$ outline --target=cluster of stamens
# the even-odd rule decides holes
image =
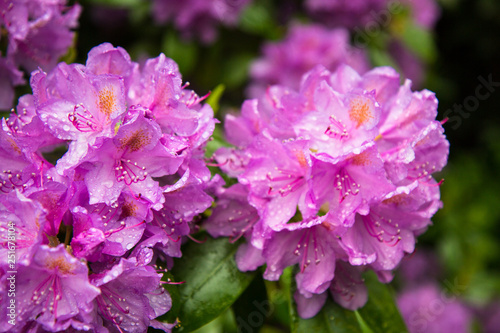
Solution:
[[[43,301],[47,301],[46,302],[42,309],[42,313],[48,311],[52,313],[57,313],[57,306],[58,302],[62,297],[62,288],[61,284],[60,279],[57,275],[51,274],[45,279],[41,282],[33,292],[31,299],[33,303],[37,305],[42,303]],[[53,292],[53,297],[49,299],[49,295]]]
[[[102,128],[101,124],[95,119],[94,115],[89,112],[84,106],[82,102],[74,107],[74,111],[68,114],[68,118],[71,123],[81,132],[91,132],[100,131]]]
[[[294,255],[298,256],[302,256],[300,265],[302,273],[313,261],[317,265],[325,255],[324,251],[320,242],[318,242],[315,232],[315,228],[308,228],[303,232],[301,237],[294,251]],[[310,247],[312,241],[312,250]]]
[[[124,315],[130,314],[130,310],[129,306],[126,306],[126,299],[113,292],[109,288],[105,286],[101,286],[101,295],[97,296],[97,305],[99,309],[101,314],[105,316],[108,320],[115,324],[121,330],[118,326],[124,321]],[[121,305],[120,303],[124,304],[125,306]]]
[[[148,174],[144,166],[138,166],[137,162],[133,162],[129,159],[123,160],[125,159],[121,159],[115,161],[114,169],[116,178],[118,182],[123,181],[128,185],[142,181],[146,179]]]
[[[350,195],[354,196],[358,194],[361,186],[353,180],[345,170],[343,167],[336,176],[335,183],[335,189],[340,192],[339,199],[339,204],[344,200]]]
[[[380,243],[384,243],[389,246],[395,246],[402,239],[400,235],[401,234],[401,230],[398,223],[392,223],[392,219],[387,219],[379,215],[374,212],[370,212],[370,214],[362,217],[362,219],[367,231],[371,236],[376,238]]]
[[[305,184],[305,180],[302,175],[298,176],[294,171],[276,168],[274,169],[281,175],[277,176],[273,176],[269,171],[266,176],[269,181],[276,182],[284,182],[285,184],[281,186],[278,190],[275,190],[274,187],[269,187],[268,194],[273,195],[278,194],[284,197],[300,188],[301,186]]]
[[[329,118],[329,119],[331,123],[325,131],[324,133],[330,137],[335,139],[344,140],[349,138],[349,134],[345,125],[333,115],[332,114]]]
[[[27,181],[23,181],[22,176],[22,175],[18,173],[14,173],[10,170],[4,170],[3,173],[4,179],[0,181],[0,192],[7,193],[8,193],[16,189],[17,189],[22,192],[27,188]]]
[[[198,104],[207,98],[211,94],[209,93],[201,97],[198,96],[194,91],[190,91],[188,95],[185,94],[187,93],[183,90],[181,94],[181,98],[180,99],[184,102],[187,107],[191,107]],[[183,89],[187,88],[190,84],[191,83],[187,82],[182,86],[182,90]]]

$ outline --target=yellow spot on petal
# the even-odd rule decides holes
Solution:
[[[127,148],[132,152],[137,151],[151,142],[151,136],[148,134],[146,130],[137,130],[131,135],[125,138],[120,139],[121,149]]]
[[[116,96],[113,90],[112,90],[107,87],[106,87],[99,91],[99,109],[101,113],[105,114],[108,119],[112,113],[116,110],[117,106],[116,100]]]
[[[335,230],[334,229],[334,227],[329,223],[325,221],[323,222],[322,222],[321,226],[322,226],[328,230],[329,231]]]
[[[303,152],[304,151],[298,150],[294,150],[294,153],[299,163],[302,167],[307,167],[307,160]]]
[[[370,156],[368,152],[365,151],[357,155],[355,155],[350,158],[350,162],[355,165],[358,166],[363,166],[370,165],[372,162],[370,158]]]
[[[50,270],[55,269],[64,274],[74,274],[73,272],[75,268],[73,264],[66,261],[65,257],[61,256],[60,256],[56,258],[48,258],[45,264],[45,267]]]
[[[374,118],[373,110],[374,108],[373,103],[369,100],[365,98],[361,97],[355,97],[350,101],[349,108],[349,117],[352,121],[356,123],[356,127],[358,128],[362,125]]]
[[[378,140],[382,139],[383,135],[382,137],[382,134],[377,135],[374,139],[374,141],[378,141]]]
[[[115,126],[114,129],[114,134],[116,135],[122,123],[121,121],[118,121]]]
[[[10,142],[9,143],[14,151],[15,151],[20,155],[22,154],[21,150],[18,146],[13,139],[9,138],[6,139]]]
[[[407,202],[408,198],[408,196],[404,193],[400,193],[402,194],[395,195],[389,198],[382,201],[383,204],[393,204],[398,206]]]

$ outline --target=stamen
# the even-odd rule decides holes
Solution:
[[[335,182],[336,188],[339,192],[339,204],[344,200],[350,195],[356,196],[360,190],[360,184],[356,183],[348,173],[347,173],[343,167],[336,176]]]
[[[376,238],[380,242],[392,247],[397,245],[402,238],[400,237],[401,232],[398,223],[392,223],[392,219],[387,219],[379,215],[372,211],[366,216],[362,216],[363,223],[369,235]]]
[[[349,138],[349,134],[347,131],[345,124],[344,124],[333,115],[332,114],[329,118],[331,123],[325,131],[324,133],[330,137],[333,138],[341,140],[345,140]]]
[[[71,123],[81,132],[91,132],[100,131],[103,129],[102,126],[88,110],[84,106],[82,102],[74,107],[74,111],[68,114],[68,118]]]

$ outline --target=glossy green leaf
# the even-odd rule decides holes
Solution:
[[[234,260],[234,256],[238,247],[239,243],[231,244],[226,238],[216,239],[209,238],[202,244],[191,242],[182,248],[183,255],[182,259],[176,261],[172,272],[176,279],[186,281],[183,285],[179,286],[181,307],[179,313],[180,324],[175,332],[189,332],[198,328],[213,320],[226,310],[243,292],[253,279],[255,273],[243,273],[239,271]]]
[[[362,308],[357,311],[351,311],[343,308],[337,304],[329,297],[321,311],[315,317],[308,319],[303,319],[298,316],[295,305],[292,308],[292,332],[296,333],[315,332],[354,333],[400,333],[407,332],[406,327],[394,301],[390,288],[386,285],[379,282],[375,274],[372,272],[366,274],[365,280],[368,290],[369,296],[367,304]]]
[[[224,140],[222,129],[220,124],[216,124],[211,140],[207,142],[205,152],[205,157],[209,158],[212,157],[213,153],[218,149],[225,146],[231,146]]]
[[[378,281],[378,280],[374,272],[365,273],[365,283],[368,289],[368,302],[364,307],[358,310],[358,312],[366,324],[374,333],[400,333],[408,331],[396,305],[390,287]]]
[[[170,310],[165,314],[157,319],[163,322],[171,323],[175,322],[178,316],[181,307],[180,294],[179,289],[180,285],[176,284],[165,283],[163,286],[169,294],[171,298],[172,302],[172,306]],[[165,272],[162,277],[162,281],[167,282],[182,282],[180,281],[176,281],[173,275],[169,272]]]
[[[252,282],[245,291],[232,306],[237,325],[244,331],[248,331],[252,330],[258,332],[266,320],[274,309],[274,305],[271,304],[267,297],[266,288],[264,281],[260,273]]]
[[[334,302],[332,299],[328,298],[323,308],[315,317],[308,319],[303,319],[299,317],[294,308],[294,312],[292,315],[292,332],[295,333],[322,332],[341,333],[366,333],[361,330],[354,312],[343,308]]]

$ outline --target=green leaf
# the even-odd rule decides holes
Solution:
[[[250,283],[254,277],[255,273],[243,273],[239,271],[234,260],[234,256],[240,243],[230,243],[226,238],[216,239],[209,238],[202,245],[190,241],[182,250],[183,254],[182,259],[176,260],[172,272],[176,279],[186,281],[183,285],[179,286],[181,307],[179,314],[180,326],[174,331],[179,332],[189,332],[198,328],[213,320],[230,307]]]
[[[373,47],[374,48],[369,48],[369,55],[371,62],[375,67],[382,66],[390,66],[398,70],[400,72],[399,67],[396,62],[389,53],[385,49],[381,49]]]
[[[428,63],[432,62],[436,59],[437,53],[436,47],[431,31],[423,29],[423,28],[407,20],[407,23],[402,31],[401,37],[403,42],[409,50],[416,54],[421,59]]]
[[[368,289],[368,301],[366,305],[357,311],[359,315],[373,333],[399,333],[408,331],[396,305],[389,286],[378,281],[378,280],[374,272],[368,272],[365,276],[365,283]]]
[[[213,109],[214,115],[216,115],[220,107],[219,102],[220,99],[223,94],[225,89],[225,85],[223,84],[218,84],[211,92],[206,101],[206,103],[210,105]]]
[[[274,306],[270,302],[267,297],[266,288],[264,281],[260,273],[252,282],[249,286],[233,305],[232,307],[236,320],[237,325],[243,329],[247,327],[247,330],[252,329],[256,332],[258,332],[266,320],[265,319],[270,316],[272,311],[274,310]]]
[[[220,124],[216,124],[215,127],[211,140],[207,142],[205,152],[205,157],[209,158],[212,157],[213,153],[218,149],[221,147],[230,147],[231,145],[226,142],[224,138],[223,132]]]
[[[235,54],[224,63],[223,68],[223,82],[229,87],[239,86],[243,85],[248,78],[249,69],[251,62],[255,60],[254,55],[249,53],[244,53],[240,54]]]
[[[109,6],[124,7],[134,7],[138,5],[143,1],[141,0],[88,0],[88,2],[96,4]]]
[[[367,286],[369,295],[367,304],[362,308],[357,311],[352,311],[345,309],[336,303],[329,297],[321,311],[315,317],[308,319],[303,319],[298,316],[295,305],[292,308],[292,333],[313,332],[356,333],[400,333],[408,331],[394,301],[390,288],[386,285],[379,282],[374,272],[368,272],[365,277],[365,282]]]
[[[161,47],[166,56],[171,58],[178,64],[180,72],[184,75],[188,75],[193,71],[197,61],[198,57],[198,49],[197,45],[193,42],[187,42],[179,38],[179,36],[173,32],[166,33],[162,41]]]
[[[314,317],[309,319],[303,319],[299,317],[294,308],[294,313],[292,313],[292,332],[295,333],[321,332],[344,333],[365,333],[360,327],[354,312],[343,308],[337,304],[329,297],[321,311]]]
[[[243,31],[250,34],[261,35],[269,39],[277,39],[281,33],[278,27],[274,21],[271,12],[272,12],[268,2],[264,1],[253,1],[242,11],[239,21],[239,28]]]
[[[157,319],[163,322],[174,323],[178,316],[180,309],[181,304],[179,288],[180,286],[177,284],[163,284],[163,286],[170,295],[172,302],[172,306],[170,310],[165,314]],[[175,280],[174,276],[169,272],[165,272],[162,277],[162,281],[169,282],[181,282]]]

